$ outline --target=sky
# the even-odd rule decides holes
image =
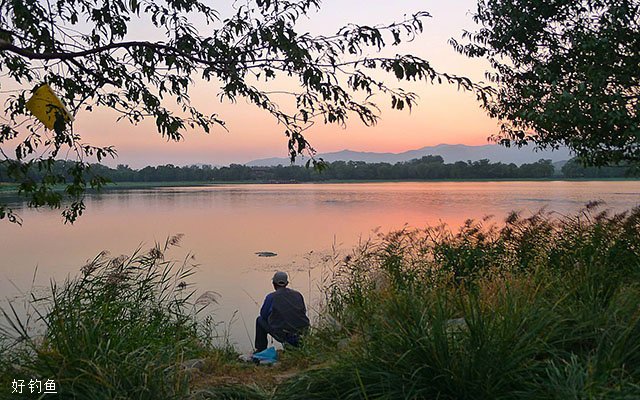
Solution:
[[[125,121],[116,123],[117,115],[110,111],[79,112],[74,123],[74,130],[82,135],[84,140],[94,145],[114,145],[119,153],[117,160],[106,160],[109,165],[127,164],[135,168],[151,165],[165,164],[186,165],[198,163],[217,165],[248,162],[254,159],[269,157],[282,157],[287,155],[287,140],[280,126],[265,112],[241,100],[235,104],[221,103],[218,97],[219,82],[198,82],[192,89],[192,101],[206,113],[217,113],[227,124],[228,132],[218,129],[209,134],[196,130],[188,131],[182,143],[168,142],[159,135],[152,120],[134,126]],[[379,152],[399,152],[442,143],[480,145],[488,143],[486,138],[497,131],[497,122],[487,117],[472,93],[459,91],[455,86],[431,84],[422,82],[408,84],[388,75],[387,82],[392,86],[401,87],[419,94],[418,106],[411,111],[390,110],[388,98],[380,98],[378,103],[382,111],[380,124],[366,128],[355,115],[348,122],[346,130],[334,125],[315,124],[305,136],[319,153],[337,151],[344,149]],[[313,11],[300,23],[299,30],[317,34],[332,34],[345,24],[378,24],[401,20],[405,14],[427,11],[433,16],[425,22],[425,32],[411,43],[393,51],[418,55],[428,60],[439,71],[464,76],[481,81],[488,64],[483,60],[471,60],[455,52],[447,42],[450,37],[460,38],[464,29],[474,29],[471,13],[475,6],[475,0],[436,1],[432,0],[324,0],[319,11]],[[143,30],[137,33],[143,36],[148,33]]]

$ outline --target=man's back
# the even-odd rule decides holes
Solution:
[[[286,288],[280,288],[273,293],[273,300],[271,312],[268,319],[269,324],[276,334],[285,336],[298,334],[309,326],[309,320],[306,315],[306,309],[303,297],[298,291],[292,289]]]

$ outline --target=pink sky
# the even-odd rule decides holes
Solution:
[[[73,127],[88,142],[95,145],[115,145],[120,157],[107,164],[128,164],[135,167],[168,163],[179,165],[198,163],[218,164],[241,163],[258,158],[287,156],[286,139],[282,130],[267,113],[240,100],[237,104],[221,103],[216,95],[219,90],[215,81],[193,86],[192,99],[206,113],[216,113],[226,121],[229,132],[219,129],[208,135],[198,130],[188,132],[183,143],[167,142],[156,132],[154,121],[148,121],[137,126],[124,122],[116,123],[116,114],[106,111],[80,112]],[[333,125],[317,124],[307,132],[307,138],[319,153],[347,149],[362,151],[398,152],[443,143],[486,144],[488,136],[496,131],[497,121],[490,120],[480,108],[473,94],[459,91],[454,86],[399,82],[389,75],[386,80],[392,86],[401,86],[420,95],[419,105],[410,112],[389,110],[389,100],[381,97],[378,103],[382,110],[382,120],[376,127],[366,128],[354,115],[346,129]],[[487,64],[481,60],[470,60],[458,54],[446,43],[450,37],[460,38],[463,29],[474,29],[469,11],[475,8],[475,0],[463,0],[446,2],[429,0],[384,0],[325,0],[320,11],[311,13],[299,29],[317,34],[331,34],[347,23],[369,24],[386,23],[402,19],[403,15],[425,10],[434,16],[427,21],[424,34],[411,43],[399,49],[392,49],[392,53],[412,53],[429,60],[437,70],[481,80]]]

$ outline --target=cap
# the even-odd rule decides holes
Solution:
[[[286,272],[279,271],[274,274],[272,281],[273,283],[279,286],[286,286],[288,283],[288,276]]]

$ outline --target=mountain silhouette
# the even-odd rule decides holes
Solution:
[[[451,163],[459,161],[477,161],[483,159],[488,159],[492,162],[513,163],[517,165],[535,162],[541,159],[551,159],[554,163],[570,159],[572,156],[568,149],[548,150],[536,150],[532,147],[514,148],[507,148],[496,145],[489,145],[473,146],[458,144],[440,144],[436,146],[427,146],[419,149],[406,151],[401,153],[385,153],[352,151],[346,149],[342,151],[318,154],[316,158],[321,158],[327,162],[342,161],[363,161],[369,163],[375,163],[384,162],[393,164],[399,162],[407,161],[429,155],[441,155],[446,163]],[[246,163],[247,166],[265,166],[290,165],[290,160],[285,157],[279,158],[275,157],[255,160]],[[295,165],[303,165],[307,159],[300,156],[296,161]]]

